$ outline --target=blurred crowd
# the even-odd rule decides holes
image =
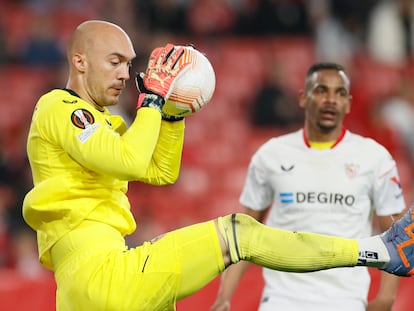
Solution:
[[[121,0],[117,1],[99,0],[88,1],[84,0],[1,0],[0,50],[0,63],[22,63],[30,65],[57,65],[63,61],[63,48],[68,35],[76,22],[88,18],[106,19],[119,24],[131,34],[138,46],[143,51],[150,49],[159,41],[172,36],[184,36],[210,38],[229,36],[291,36],[301,35],[311,37],[315,42],[319,58],[337,59],[344,62],[349,61],[355,53],[363,49],[368,49],[372,55],[382,61],[398,64],[413,53],[412,16],[412,0],[373,0],[357,1],[319,0],[315,1],[303,0]]]
[[[244,111],[242,119],[252,130],[269,129],[265,134],[276,133],[302,125],[302,113],[296,102],[297,85],[286,87],[286,80],[302,81],[308,64],[304,59],[302,71],[292,73],[285,65],[287,55],[276,57],[271,53],[279,47],[266,50],[266,43],[274,38],[306,40],[312,48],[309,59],[339,62],[347,67],[351,75],[354,98],[353,111],[347,123],[349,127],[374,138],[387,147],[400,162],[400,170],[407,185],[406,193],[409,200],[412,191],[411,180],[413,174],[414,146],[414,95],[413,91],[414,71],[414,0],[152,0],[0,0],[0,96],[3,100],[0,104],[0,267],[16,269],[32,276],[43,271],[37,267],[37,253],[34,233],[22,222],[21,205],[25,194],[32,187],[29,166],[25,153],[25,139],[32,109],[39,95],[53,87],[63,87],[66,79],[65,48],[66,41],[76,25],[87,19],[104,19],[118,24],[130,34],[138,55],[132,71],[144,70],[149,53],[154,47],[167,42],[195,42],[215,53],[212,57],[219,63],[221,44],[237,40],[251,46],[247,50],[255,52],[255,44],[260,45],[260,62],[266,63],[258,81],[252,73],[256,68],[246,60],[235,65],[248,82],[249,94],[238,107]],[[117,109],[128,119],[133,117],[135,89],[126,93]],[[141,226],[141,235],[130,244],[136,243],[157,231],[150,215],[145,214],[147,210],[143,208],[139,216],[154,227]],[[42,83],[30,88],[25,79],[29,71]],[[216,68],[218,77],[219,89],[226,88],[224,76],[220,81],[220,68]],[[24,98],[24,108],[15,105],[17,96]],[[187,171],[187,175],[198,180],[202,184],[200,176]],[[237,186],[232,194],[237,201]],[[25,122],[10,122],[20,118]],[[246,150],[246,159],[250,157],[250,151]],[[184,155],[191,158],[191,151]]]

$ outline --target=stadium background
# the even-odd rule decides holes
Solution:
[[[21,203],[24,195],[31,187],[30,172],[25,153],[26,135],[34,105],[39,95],[52,88],[64,86],[66,77],[64,49],[67,38],[77,24],[87,19],[103,19],[120,24],[132,37],[138,56],[132,72],[144,70],[146,60],[153,47],[170,42],[181,44],[192,43],[209,57],[216,71],[217,87],[212,102],[198,114],[188,118],[181,176],[176,185],[160,188],[131,183],[129,193],[133,210],[138,222],[138,231],[127,239],[132,246],[167,230],[238,210],[238,197],[250,157],[257,147],[267,139],[301,126],[300,113],[296,115],[296,101],[291,102],[292,117],[265,123],[253,118],[258,93],[266,84],[270,71],[277,68],[278,88],[291,97],[301,88],[307,67],[314,61],[323,59],[341,62],[347,67],[351,75],[353,100],[352,112],[345,122],[348,128],[376,139],[387,147],[397,160],[407,203],[413,200],[413,174],[412,155],[408,144],[398,132],[398,126],[387,123],[380,111],[390,98],[401,97],[401,85],[412,87],[414,69],[411,55],[398,59],[386,59],[368,46],[369,33],[368,29],[372,13],[380,1],[321,1],[290,0],[119,0],[115,1],[97,0],[50,0],[14,1],[0,0],[0,310],[54,310],[54,284],[52,275],[38,265],[34,233],[26,227],[21,218]],[[253,267],[244,278],[234,299],[232,310],[256,310],[262,284],[259,267]],[[219,282],[218,278],[202,291],[178,303],[178,310],[208,310],[215,297]],[[130,120],[135,110],[136,90],[131,82],[115,112]],[[394,311],[411,311],[408,301],[414,286],[414,280],[402,279]],[[374,285],[369,297],[378,289],[378,271],[372,271]],[[384,45],[388,44],[384,33]]]

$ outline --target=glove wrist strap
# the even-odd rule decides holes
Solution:
[[[180,121],[184,119],[183,117],[170,116],[168,115],[163,114],[162,117],[163,120],[171,122]]]
[[[146,93],[140,93],[138,101],[137,108],[144,107],[152,108],[157,109],[161,114],[162,112],[162,108],[165,102],[164,98],[156,94]]]

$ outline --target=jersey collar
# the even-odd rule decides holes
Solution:
[[[81,97],[74,91],[70,89],[64,88],[62,90],[66,91],[72,95],[73,96],[75,96],[79,98]]]
[[[343,125],[341,128],[341,132],[338,138],[335,142],[330,148],[331,149],[332,149],[338,145],[343,139],[346,133],[346,129]],[[307,137],[306,130],[307,129],[303,128],[302,133],[303,134],[303,138],[305,145],[309,148],[311,148],[311,146]]]

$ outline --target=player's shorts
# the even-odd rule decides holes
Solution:
[[[51,251],[57,285],[57,311],[94,311],[149,310],[153,311],[162,310],[175,310],[176,300],[184,297],[200,289],[213,279],[224,270],[224,264],[214,222],[211,221],[187,227],[168,233],[154,242],[146,242],[137,248],[127,249],[124,239],[119,232],[110,226],[92,221],[84,221],[80,227],[66,235],[54,245]]]

